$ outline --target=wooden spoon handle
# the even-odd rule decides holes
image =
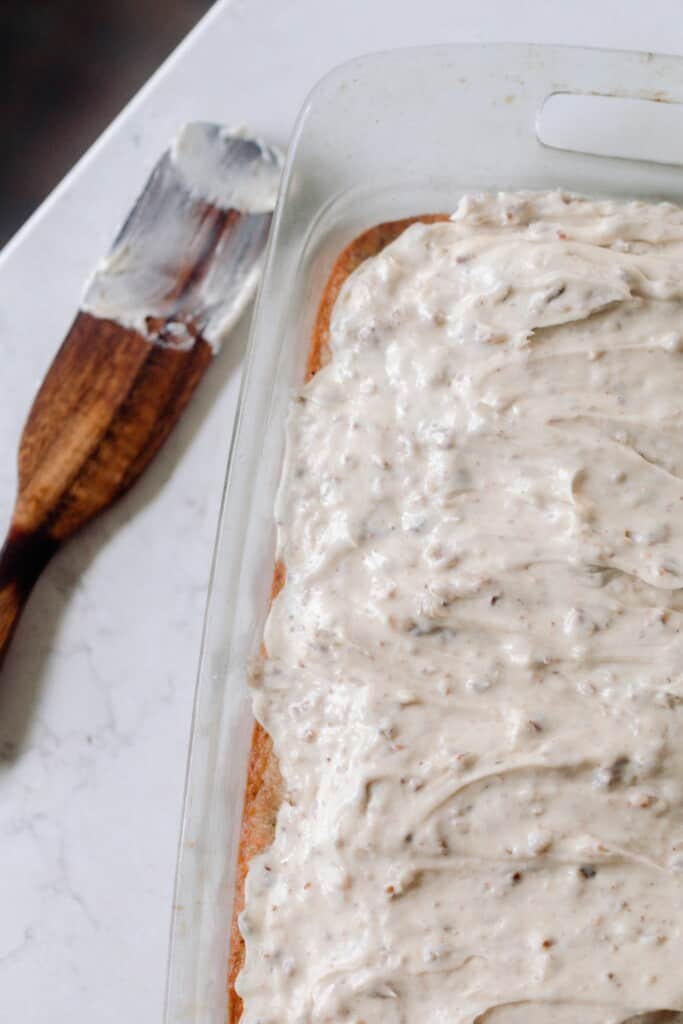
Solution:
[[[58,543],[50,536],[37,533],[27,534],[12,528],[0,552],[0,664],[3,659],[26,601],[37,579],[57,549]]]

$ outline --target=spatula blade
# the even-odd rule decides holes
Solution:
[[[277,194],[282,162],[280,152],[259,140],[228,132],[216,124],[192,123],[186,126],[157,164],[107,256],[97,268],[86,289],[82,310],[134,329],[151,342],[169,347],[189,348],[199,334],[216,350],[255,291]]]

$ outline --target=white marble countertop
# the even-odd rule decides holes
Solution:
[[[0,1018],[25,1024],[161,1021],[172,892],[192,703],[210,562],[247,327],[243,322],[216,362],[171,440],[135,490],[60,553],[37,586],[0,677]],[[218,4],[11,243],[0,258],[0,339],[4,392],[0,408],[0,526],[9,520],[15,485],[14,457],[24,417],[38,384],[74,314],[84,278],[105,249],[159,153],[183,121],[197,119],[242,124],[283,145],[309,86],[333,65],[368,50],[447,41],[513,40],[572,43],[683,53],[683,26],[679,0],[559,0],[477,0],[476,4],[448,0],[349,0],[323,4],[317,0],[224,0]]]

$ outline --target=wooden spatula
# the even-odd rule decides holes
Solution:
[[[228,133],[213,124],[188,124],[156,166],[144,190],[120,232],[109,255],[92,276],[81,307],[33,403],[21,438],[18,460],[18,493],[8,535],[0,554],[0,661],[6,650],[27,597],[47,562],[65,540],[133,485],[175,425],[224,335],[228,332],[255,290],[279,182],[281,155],[260,142]]]

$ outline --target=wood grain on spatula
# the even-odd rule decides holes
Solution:
[[[0,555],[0,656],[8,644],[23,604],[40,573],[61,543],[129,488],[152,458],[178,419],[212,357],[212,348],[201,338],[187,351],[158,348],[134,331],[80,312],[35,400],[21,438],[18,462],[18,495],[8,537]]]
[[[18,492],[7,539],[0,553],[0,659],[4,655],[25,602],[40,573],[61,544],[127,490],[136,481],[175,425],[213,356],[216,331],[229,329],[252,293],[270,222],[269,209],[248,210],[222,209],[198,190],[171,153],[163,156],[115,244],[111,259],[96,275],[87,295],[95,294],[97,309],[115,301],[123,322],[130,311],[137,327],[126,327],[116,320],[80,310],[34,401],[21,437],[18,459]],[[214,147],[215,173],[240,174],[239,195],[244,202],[245,179],[263,153],[277,188],[279,157],[259,144],[233,139],[213,126],[191,126],[189,145]],[[127,269],[121,274],[121,253],[128,259]],[[229,182],[222,181],[220,190],[229,197]],[[163,239],[176,246],[166,250]]]

